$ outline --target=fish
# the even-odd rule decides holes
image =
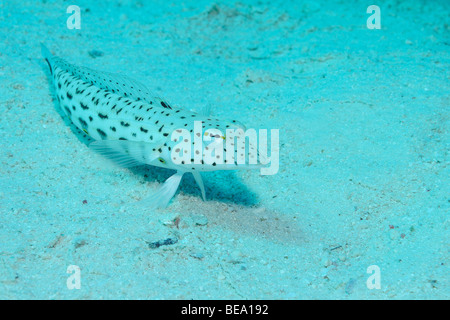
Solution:
[[[175,194],[185,173],[191,173],[200,189],[202,198],[206,202],[206,194],[201,172],[205,171],[247,169],[261,168],[262,163],[239,163],[237,149],[229,152],[226,159],[219,158],[219,151],[227,152],[226,148],[238,146],[232,141],[230,145],[224,132],[237,131],[237,137],[241,136],[246,127],[237,120],[222,120],[187,110],[170,103],[165,99],[155,95],[142,83],[123,75],[100,71],[74,65],[51,53],[47,47],[41,43],[41,49],[43,57],[48,66],[56,97],[63,112],[77,128],[86,134],[93,141],[88,145],[91,149],[124,168],[146,165],[175,170],[177,172],[169,177],[156,192],[144,201],[149,208],[165,208]],[[253,157],[258,157],[257,147],[251,144],[248,149]],[[187,150],[186,144],[193,145],[194,155]],[[181,133],[193,135],[193,139],[185,138]],[[219,160],[205,161],[208,155]],[[202,138],[200,148],[195,145],[199,138]],[[192,158],[186,160],[185,153]],[[182,142],[186,148],[179,147]],[[217,152],[211,152],[214,147]],[[178,133],[178,138],[173,137]]]

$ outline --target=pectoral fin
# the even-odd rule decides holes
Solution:
[[[124,140],[100,140],[91,143],[89,147],[118,165],[122,167],[132,167],[150,163],[154,160],[158,158],[159,154],[151,150],[158,144],[153,144],[145,142],[140,142]]]

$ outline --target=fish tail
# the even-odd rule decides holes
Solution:
[[[51,74],[53,74],[52,60],[53,56],[46,46],[42,43],[41,44],[41,49],[42,55],[44,58],[44,59],[48,64]]]

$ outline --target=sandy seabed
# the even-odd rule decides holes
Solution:
[[[0,299],[441,299],[448,299],[450,179],[449,165],[450,3],[446,1],[382,1],[380,30],[366,28],[368,3],[360,1],[127,1],[107,2],[75,1],[81,10],[81,29],[67,29],[67,6],[57,1],[24,1],[2,1],[0,23],[0,154]],[[105,71],[122,73],[146,83],[148,87],[175,104],[196,112],[208,107],[216,117],[237,119],[251,128],[276,128],[280,130],[280,171],[272,176],[260,176],[258,171],[213,172],[204,174],[208,201],[203,202],[192,176],[186,175],[179,191],[168,208],[154,211],[133,204],[151,195],[172,172],[150,167],[127,169],[112,166],[86,146],[59,111],[51,89],[48,70],[39,50],[42,41],[51,51],[73,63]],[[80,266],[81,289],[69,290],[67,284],[69,265]],[[380,271],[380,289],[370,289],[367,285],[372,265]]]

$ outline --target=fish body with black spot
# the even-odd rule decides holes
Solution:
[[[88,68],[75,66],[58,57],[52,55],[46,47],[42,45],[42,51],[44,58],[48,65],[54,86],[56,96],[62,110],[75,126],[84,132],[95,141],[89,145],[93,149],[122,166],[127,167],[145,164],[177,170],[175,174],[166,181],[159,191],[146,201],[149,206],[158,207],[166,206],[177,190],[182,176],[186,172],[191,172],[199,186],[205,200],[205,191],[199,171],[236,169],[229,165],[221,165],[201,163],[175,163],[172,159],[173,150],[179,142],[171,140],[172,133],[176,130],[184,129],[193,134],[195,121],[202,121],[203,125],[202,129],[214,128],[224,132],[228,129],[234,129],[245,128],[239,122],[214,119],[171,105],[165,100],[153,95],[144,85],[125,76],[93,70]],[[208,146],[202,148],[202,154]]]

